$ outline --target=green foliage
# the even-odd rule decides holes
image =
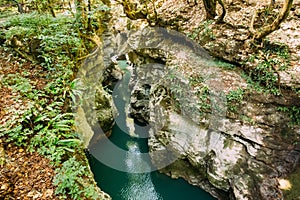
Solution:
[[[277,64],[272,61],[274,60],[268,60],[258,64],[251,72],[250,75],[254,81],[258,82],[258,84],[262,85],[271,93],[275,95],[280,95],[280,93],[278,83],[279,78],[277,74],[276,76],[276,72],[274,69],[274,65]]]
[[[16,14],[14,13],[9,9],[5,9],[7,10],[1,10],[0,15],[0,19],[2,19],[6,18],[11,17]],[[0,24],[0,28],[2,25],[3,24]],[[1,8],[1,4],[0,6]]]
[[[8,27],[8,30],[4,32],[6,39],[10,40],[14,37],[18,38],[22,43],[29,45],[34,39],[38,41],[38,56],[41,60],[41,65],[50,70],[54,70],[62,65],[65,67],[65,65],[74,66],[74,58],[79,57],[84,50],[85,52],[83,41],[80,37],[74,26],[75,20],[74,18],[67,17],[62,15],[56,18],[51,17],[50,15],[43,15],[36,13],[31,13],[29,14],[24,14],[15,16],[9,19],[5,26]],[[29,53],[30,49],[25,50]]]
[[[70,98],[76,99],[79,95],[80,91],[72,90],[78,84],[76,80],[72,81],[76,67],[77,57],[85,51],[83,41],[75,27],[76,23],[76,19],[64,16],[53,18],[48,15],[33,13],[14,16],[6,22],[5,37],[9,40],[12,38],[16,38],[25,44],[29,44],[34,39],[39,40],[39,50],[38,61],[43,68],[41,74],[33,74],[25,68],[22,73],[18,73],[6,75],[2,78],[2,84],[10,88],[19,95],[17,98],[22,100],[24,107],[20,109],[11,108],[10,112],[14,113],[14,118],[7,121],[5,126],[0,127],[0,137],[5,138],[9,142],[13,142],[19,146],[27,147],[31,151],[36,151],[52,160],[52,162],[57,168],[57,176],[55,180],[57,187],[56,193],[65,197],[69,195],[74,199],[81,199],[86,196],[89,199],[96,199],[95,189],[93,185],[84,186],[83,176],[85,176],[88,170],[83,166],[82,161],[76,160],[73,156],[78,150],[83,148],[78,135],[75,131],[74,124],[74,115],[66,110]],[[46,81],[45,85],[37,87],[35,76]],[[29,54],[30,50],[28,48],[23,50]]]
[[[235,90],[232,90],[226,95],[227,99],[227,107],[229,111],[233,112],[237,112],[239,104],[241,103],[244,97],[244,95],[245,91],[241,88],[239,88]]]
[[[10,83],[14,89],[24,95],[22,99],[26,98],[28,102],[26,109],[19,113],[17,109],[12,112],[17,114],[17,118],[7,121],[5,134],[8,138],[8,142],[14,141],[18,146],[26,146],[33,151],[36,150],[43,155],[47,156],[56,163],[60,163],[62,161],[62,157],[68,153],[66,152],[74,152],[73,149],[80,145],[80,141],[75,138],[79,137],[73,133],[74,119],[73,113],[62,113],[63,102],[55,101],[49,105],[47,91],[32,90],[28,90],[23,87],[18,87],[21,82],[20,80],[23,80],[26,86],[29,81],[22,76],[18,81],[17,77],[13,76]],[[64,90],[57,90],[61,93],[56,93],[63,100],[62,96]],[[24,89],[27,93],[23,93]]]
[[[78,30],[82,33],[86,35],[90,35],[92,33],[96,33],[98,34],[102,32],[106,24],[103,22],[106,16],[106,13],[111,9],[100,0],[96,0],[91,4],[89,6],[89,11],[87,11],[85,2],[79,3],[79,1],[76,7],[76,11],[75,15],[76,23],[75,25]]]
[[[247,82],[249,89],[254,90],[257,92],[261,93],[265,92],[269,92],[266,89],[257,82],[253,81],[253,80],[247,73],[243,72],[241,75],[243,79],[245,79]]]
[[[289,107],[285,106],[280,106],[276,109],[279,111],[284,112],[288,114],[291,120],[290,123],[290,125],[300,125],[300,107],[298,106],[293,106]]]
[[[212,20],[208,20],[201,22],[199,26],[196,28],[190,33],[187,36],[193,40],[199,40],[204,41],[208,39],[210,40],[214,40],[215,38],[215,36],[212,30],[209,26],[215,21]]]
[[[203,84],[204,79],[198,75],[190,77],[187,83],[186,78],[177,72],[177,67],[171,70],[170,71],[163,80],[166,82],[161,84],[167,86],[168,86],[171,98],[171,103],[174,107],[176,112],[184,114],[193,113],[197,112],[202,115],[203,114],[209,112],[211,107],[209,97],[209,89],[207,85]],[[195,85],[199,89],[195,92],[198,98],[190,98],[194,96],[191,90]]]
[[[15,74],[11,74],[7,75],[3,82],[4,85],[9,86],[14,90],[12,91],[18,92],[22,95],[27,97],[31,99],[35,99],[38,98],[39,95],[35,89],[34,91],[35,86],[30,83],[30,80],[22,76],[21,74],[17,73]]]
[[[39,34],[42,30],[42,29],[47,28],[53,19],[50,15],[40,15],[37,13],[33,12],[33,13],[18,15],[16,15],[8,20],[6,25],[7,27],[11,27],[8,31],[8,32],[12,32],[9,30],[14,28],[12,27],[26,27],[31,30],[35,30],[39,32],[35,33],[35,34]],[[31,35],[27,35],[25,36],[29,36]]]
[[[75,79],[71,82],[68,92],[69,90],[70,97],[72,100],[73,104],[80,105],[82,105],[83,97],[83,92],[86,88],[83,84],[79,79]]]
[[[82,169],[77,169],[80,164],[73,159],[67,163],[63,162],[81,146],[81,142],[78,137],[74,132],[74,118],[73,113],[63,113],[62,108],[64,104],[63,102],[68,94],[70,89],[74,83],[69,80],[69,76],[65,76],[64,79],[56,79],[47,84],[44,90],[35,90],[34,87],[28,87],[30,90],[20,86],[21,85],[28,85],[29,80],[17,74],[6,77],[4,82],[7,86],[11,86],[15,91],[20,93],[28,101],[26,109],[18,114],[18,110],[14,110],[17,117],[7,122],[7,124],[0,136],[6,136],[8,142],[14,142],[20,146],[27,146],[32,151],[36,151],[52,160],[54,164],[58,166],[62,162],[64,167],[71,163],[71,167],[66,176],[71,179],[71,185],[66,185],[66,182],[59,182],[56,193],[64,196],[68,194],[75,199],[80,199],[81,194],[87,197],[95,197],[95,190],[90,186],[84,189],[81,185],[82,173]],[[55,94],[56,101],[51,103],[46,99],[50,96]],[[31,98],[33,93],[37,93],[39,98]],[[65,167],[57,170],[66,171]],[[65,82],[68,82],[71,86],[67,87]],[[61,176],[56,179],[60,180]],[[57,176],[61,175],[59,172]]]
[[[7,142],[11,142],[12,141],[19,146],[26,144],[29,139],[30,138],[31,138],[34,133],[32,129],[32,124],[30,119],[33,114],[32,112],[33,104],[29,104],[28,106],[27,104],[28,109],[24,111],[19,112],[18,110],[15,110],[18,115],[16,118],[9,121],[8,122],[6,126],[1,129],[5,130],[0,134],[0,137],[4,136],[8,136]]]
[[[280,58],[284,59],[287,62],[289,62],[290,56],[289,49],[288,45],[287,45],[283,43],[271,43],[271,41],[267,40],[266,39],[264,46],[266,47],[263,50],[264,53],[267,54],[271,55],[272,54],[276,55]]]
[[[211,107],[210,96],[209,89],[207,85],[204,85],[200,88],[199,89],[196,93],[199,101],[198,104],[198,108],[200,111],[200,113],[207,113],[211,112]]]
[[[170,72],[164,80],[168,82],[162,85],[168,85],[170,91],[172,103],[175,107],[175,111],[179,113],[186,114],[194,114],[199,115],[203,117],[209,113],[211,113],[211,109],[212,109],[211,105],[210,90],[208,86],[204,83],[205,79],[200,75],[196,74],[190,77],[188,82],[186,81],[186,77],[183,77],[182,74],[178,74],[175,69],[170,71]],[[192,98],[196,96],[198,98]]]
[[[240,118],[243,122],[246,122],[250,124],[254,125],[255,123],[253,119],[253,118],[250,117],[246,115],[241,115]]]
[[[200,85],[204,82],[204,78],[203,77],[199,75],[194,75],[196,76],[191,76],[189,79],[189,84],[192,86],[196,86],[200,84]]]
[[[281,95],[281,93],[278,84],[278,76],[274,75],[274,70],[272,69],[271,68],[269,72],[268,64],[266,64],[266,69],[263,62],[258,67],[250,72],[250,74],[244,73],[242,73],[242,77],[246,80],[249,87],[249,89],[251,89],[257,92],[262,93],[268,93],[276,95]]]
[[[279,71],[285,71],[289,65],[290,59],[290,55],[288,47],[284,44],[270,43],[269,41],[265,41],[264,48],[259,51],[258,54],[255,54],[249,57],[247,61],[249,63],[257,63],[250,71],[248,76],[244,74],[244,76],[248,81],[248,85],[249,83],[252,87],[260,92],[264,92],[269,93],[276,95],[281,95],[280,88],[279,89],[280,82]]]
[[[272,9],[268,6],[264,7],[266,8],[258,9],[257,12],[257,18],[258,18],[254,24],[254,27],[257,29],[262,27],[263,26],[270,24],[276,19],[278,13],[274,12],[274,9]]]
[[[76,157],[72,157],[63,163],[62,167],[56,170],[56,174],[57,174],[55,178],[54,183],[57,187],[55,194],[62,194],[62,198],[67,198],[67,195],[70,195],[72,199],[82,199],[82,196],[84,196],[91,199],[97,199],[97,195],[95,191],[91,186],[85,187],[83,177],[88,175],[87,172],[87,168],[77,161]]]
[[[34,29],[26,27],[18,26],[12,26],[9,30],[4,33],[6,33],[5,38],[8,39],[12,38],[13,36],[22,37],[30,37],[35,34]]]
[[[244,90],[241,88],[239,88],[235,90],[231,90],[227,95],[227,99],[229,102],[233,102],[234,101],[239,103],[243,100]]]

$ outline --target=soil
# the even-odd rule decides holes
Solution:
[[[5,163],[1,166],[0,173],[0,199],[8,200],[13,199],[23,199],[21,200],[38,199],[44,200],[53,199],[60,199],[55,194],[55,188],[52,184],[53,178],[55,174],[54,169],[50,164],[49,160],[41,156],[37,153],[32,153],[28,152],[22,148],[8,144],[4,143],[2,151],[6,152],[5,153]]]
[[[14,75],[20,77],[21,75],[25,77],[30,79],[30,83],[37,89],[41,89],[48,83],[46,78],[47,74],[39,65],[35,65],[16,56],[9,52],[5,52],[3,48],[0,48],[0,97],[1,95],[0,104],[0,125],[4,125],[8,119],[15,117],[13,112],[18,111],[19,114],[25,109],[26,105],[26,101],[23,97],[22,99],[20,94],[16,92],[10,87],[8,87],[2,84],[4,77]]]

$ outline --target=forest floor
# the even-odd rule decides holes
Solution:
[[[55,174],[54,169],[49,160],[41,156],[37,153],[28,152],[24,147],[19,147],[11,143],[7,143],[4,138],[0,138],[0,199],[28,199],[58,199],[58,197],[54,194],[55,188],[52,183]],[[7,77],[18,73],[22,74],[26,73],[26,76],[29,77],[33,85],[37,88],[43,88],[47,81],[43,76],[46,72],[40,67],[14,55],[16,53],[5,51],[1,46],[0,51],[0,125],[4,125],[9,119],[17,119],[18,115],[22,115],[26,107],[26,100],[20,98],[20,95],[11,88],[2,84],[3,77]],[[276,31],[269,36],[269,40],[285,43],[289,46],[289,50],[297,59],[292,63],[294,68],[300,68],[300,7],[292,11],[289,18],[283,23],[280,30]],[[244,19],[237,13],[234,18],[242,20]],[[247,9],[246,7],[242,9]]]
[[[20,199],[24,200],[31,199],[42,199],[46,200],[51,199],[59,199],[54,193],[56,188],[52,184],[55,174],[54,168],[48,159],[38,154],[27,151],[25,147],[19,147],[11,143],[5,142],[6,138],[0,137],[0,199]],[[45,87],[46,81],[41,75],[46,73],[40,67],[13,55],[13,52],[6,52],[1,46],[0,51],[0,125],[5,125],[9,119],[17,119],[18,115],[22,114],[26,107],[26,102],[17,91],[16,93],[13,89],[2,84],[2,80],[4,77],[11,76],[15,74],[26,74],[37,89]],[[35,74],[41,74],[38,76]]]

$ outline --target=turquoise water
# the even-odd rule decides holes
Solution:
[[[100,162],[90,154],[90,165],[99,187],[110,195],[115,200],[211,200],[215,199],[209,194],[200,188],[191,185],[182,179],[172,179],[169,177],[156,171],[149,173],[128,173],[119,171],[107,166]],[[126,150],[129,150],[128,144],[130,144],[134,147],[138,146],[137,151],[141,147],[142,151],[147,151],[147,144],[145,139],[139,139],[130,137],[127,133],[124,133],[117,125],[113,127],[113,133],[110,139],[113,143]],[[100,151],[106,145],[100,142],[92,151]],[[120,162],[125,162],[129,160],[126,157],[120,160]]]
[[[136,172],[146,169],[145,171],[151,171],[151,166],[150,159],[141,155],[141,153],[148,153],[147,138],[143,137],[147,134],[149,127],[131,123],[134,133],[128,126],[128,117],[126,113],[126,108],[129,102],[130,91],[128,85],[131,72],[127,72],[122,80],[114,88],[113,92],[114,102],[119,112],[116,123],[108,140],[102,140],[95,143],[90,148],[90,152],[89,159],[91,168],[94,174],[99,187],[110,195],[115,200],[211,200],[215,199],[211,195],[197,187],[191,185],[182,179],[173,179],[156,171],[145,173],[130,173],[127,171]],[[104,158],[105,164],[98,158]],[[123,171],[116,170],[119,166]]]

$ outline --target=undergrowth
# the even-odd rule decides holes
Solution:
[[[192,40],[196,40],[200,39],[201,41],[210,40],[215,40],[216,38],[211,27],[210,26],[213,22],[213,20],[207,20],[202,22],[201,22],[199,26],[192,31],[191,33],[187,34],[187,37],[191,38]]]
[[[6,30],[2,31],[7,41],[4,49],[9,52],[15,47],[26,54],[31,52],[29,48],[24,48],[11,44],[12,38],[15,38],[23,44],[28,45],[33,38],[39,40],[37,61],[31,65],[41,66],[41,73],[37,75],[25,70],[21,73],[9,74],[4,76],[1,84],[12,89],[15,93],[20,94],[15,98],[22,99],[26,106],[25,110],[19,110],[11,107],[11,111],[15,117],[7,121],[5,125],[0,127],[0,137],[5,138],[7,142],[14,142],[16,145],[25,147],[30,151],[36,151],[50,159],[56,168],[56,176],[53,184],[57,186],[56,194],[64,198],[68,196],[74,199],[96,199],[96,190],[93,185],[87,186],[84,184],[83,177],[89,173],[85,165],[84,160],[76,159],[75,155],[83,151],[81,141],[74,127],[74,114],[67,108],[71,105],[67,103],[75,96],[72,92],[74,72],[77,68],[76,63],[76,58],[86,51],[84,44],[77,31],[73,30],[76,25],[75,19],[68,17],[61,16],[56,18],[46,15],[33,13],[15,16],[5,23]],[[37,87],[35,80],[41,78],[47,81],[46,83]]]
[[[272,43],[266,40],[264,43],[264,47],[258,50],[256,54],[251,55],[245,63],[250,66],[252,66],[252,68],[248,70],[248,75],[244,74],[244,78],[247,80],[249,85],[255,90],[259,92],[263,92],[268,93],[279,96],[281,95],[280,86],[281,78],[279,72],[286,70],[290,62],[290,55],[289,50],[287,45],[279,43]]]

